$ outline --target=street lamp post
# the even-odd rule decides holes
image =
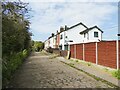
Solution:
[[[119,42],[119,38],[120,34],[117,34],[118,37],[117,42],[117,70],[118,70],[120,66],[119,65],[119,45],[120,47]]]

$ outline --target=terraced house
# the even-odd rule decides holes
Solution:
[[[96,26],[95,26],[88,28],[87,26],[80,22],[80,23],[77,24],[70,27],[69,27],[65,25],[65,27],[60,27],[60,31],[55,34],[51,33],[53,34],[45,41],[45,49],[50,48],[48,47],[55,48],[59,48],[61,50],[70,50],[70,45],[73,44],[83,43],[94,42],[98,42],[102,40],[102,35],[103,31],[99,28]]]

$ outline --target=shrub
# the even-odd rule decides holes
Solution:
[[[28,54],[28,51],[26,50],[27,49],[23,50],[22,54],[23,52],[23,57],[26,58]]]
[[[2,76],[3,80],[3,87],[6,85],[11,78],[12,75],[15,71],[22,63],[24,59],[28,56],[28,52],[26,49],[21,52],[12,54],[13,55],[5,56],[3,58],[2,66],[2,70],[3,78]]]

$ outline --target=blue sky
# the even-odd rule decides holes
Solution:
[[[28,0],[29,4],[29,7],[33,8],[31,9],[33,10],[29,13],[33,16],[30,20],[31,23],[30,30],[33,34],[32,38],[33,40],[42,41],[46,40],[51,34],[52,33],[56,33],[57,29],[58,31],[61,25],[62,26],[66,25],[69,27],[76,24],[80,22],[84,23],[86,26],[91,27],[97,25],[100,29],[104,31],[103,36],[103,40],[113,40],[117,39],[117,36],[116,36],[118,29],[118,9],[117,2],[64,2],[63,0],[58,2],[51,2],[45,1],[47,2],[41,2],[37,0],[30,2],[30,0]]]

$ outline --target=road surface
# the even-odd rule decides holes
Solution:
[[[31,55],[23,64],[15,73],[13,77],[13,78],[8,86],[8,88],[109,88],[113,87],[108,85],[107,84],[100,81],[98,81],[95,79],[82,72],[79,71],[61,62],[59,62],[61,61],[56,59],[58,58],[49,58],[51,55],[43,53],[44,52],[34,52],[36,53],[32,53]]]

